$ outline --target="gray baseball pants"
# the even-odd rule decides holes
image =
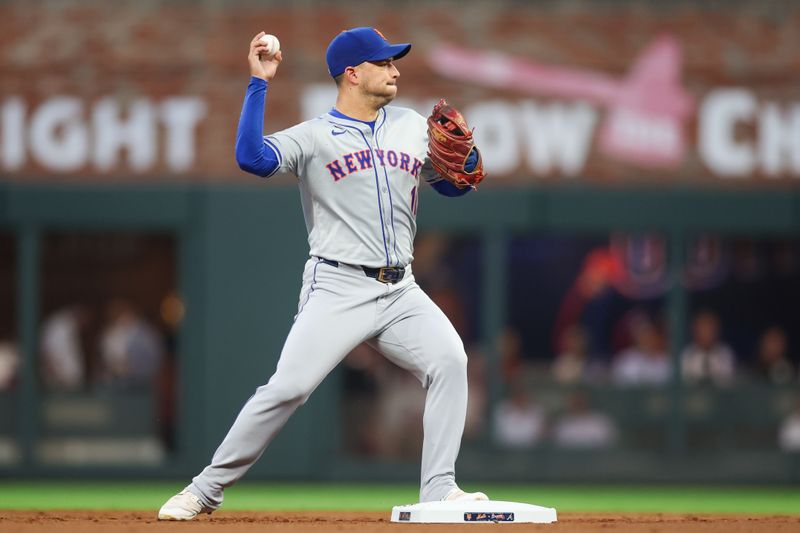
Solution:
[[[424,437],[421,468],[420,502],[440,500],[455,486],[454,470],[464,426],[467,406],[467,360],[462,341],[446,316],[417,285],[408,267],[403,280],[395,284],[385,284],[366,276],[360,267],[341,264],[337,267],[323,262],[317,257],[306,262],[297,315],[286,340],[274,375],[247,401],[207,467],[186,488],[199,497],[204,505],[216,510],[223,502],[223,490],[237,482],[258,459],[295,410],[306,401],[314,390],[342,359],[361,342],[367,341],[391,361],[414,374],[427,390],[423,424]]]

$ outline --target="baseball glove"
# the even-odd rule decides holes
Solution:
[[[460,189],[467,187],[475,188],[485,177],[481,155],[474,143],[472,131],[468,126],[462,114],[455,108],[447,104],[446,100],[442,99],[434,106],[431,116],[427,119],[428,129],[428,156],[433,166],[442,177]]]

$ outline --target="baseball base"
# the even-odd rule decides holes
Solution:
[[[393,507],[390,521],[398,523],[552,523],[557,522],[557,514],[555,509],[517,502],[495,501],[457,501],[429,502]]]

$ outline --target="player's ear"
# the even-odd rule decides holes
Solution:
[[[359,73],[356,67],[346,67],[344,74],[344,78],[353,85],[357,85],[359,80]]]

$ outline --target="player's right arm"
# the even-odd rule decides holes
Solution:
[[[261,32],[251,40],[248,58],[251,76],[243,105],[238,127],[235,153],[238,165],[244,171],[264,177],[272,175],[280,166],[279,157],[274,148],[269,145],[263,138],[265,104],[268,81],[274,77],[282,56],[280,51],[270,60],[261,56],[267,47],[259,40],[265,33]]]
[[[280,50],[271,58],[267,58],[263,55],[267,49],[267,45],[260,41],[261,37],[265,35],[265,32],[261,31],[251,40],[248,58],[248,62],[250,66],[250,71],[251,77],[256,77],[261,79],[267,81],[273,78],[282,59],[282,54]]]

